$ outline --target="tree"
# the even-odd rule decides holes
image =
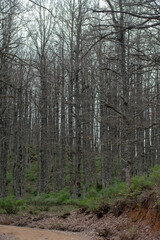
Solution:
[[[3,198],[6,194],[6,182],[7,170],[8,156],[9,148],[10,126],[10,120],[9,122],[10,117],[9,113],[10,109],[10,99],[14,96],[9,96],[10,90],[14,87],[11,82],[11,76],[9,73],[12,67],[12,63],[14,60],[14,55],[10,56],[18,46],[18,38],[15,37],[15,33],[18,31],[15,20],[18,9],[18,1],[10,1],[6,2],[2,0],[0,4],[1,14],[0,29],[1,33],[0,46],[1,44],[0,61],[0,117],[0,194]]]
[[[33,33],[30,27],[29,28],[29,34],[33,42],[34,46],[36,50],[36,68],[39,74],[40,84],[40,105],[41,127],[41,144],[40,148],[41,148],[40,152],[41,164],[41,192],[47,192],[48,190],[48,183],[50,176],[49,170],[49,166],[48,145],[49,145],[48,138],[48,85],[49,78],[48,63],[49,65],[48,58],[48,49],[50,46],[50,42],[55,25],[55,22],[53,22],[53,17],[44,6],[46,5],[44,4],[50,4],[49,0],[48,2],[41,1],[35,5],[37,5],[37,15],[35,19],[35,23],[37,24],[37,29],[34,29]]]

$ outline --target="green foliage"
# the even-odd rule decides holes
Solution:
[[[32,164],[27,170],[26,173],[26,178],[28,181],[35,182],[37,181],[37,163],[35,162],[33,163]]]
[[[126,194],[126,188],[125,183],[121,182],[122,183],[119,183],[112,185],[100,190],[95,187],[89,188],[87,192],[86,198],[82,199],[68,199],[67,201],[63,201],[67,204],[71,204],[76,205],[80,207],[85,207],[89,209],[90,210],[94,210],[100,207],[100,205],[106,201],[106,203],[109,199],[111,202],[114,198],[116,200]]]
[[[50,207],[56,205],[66,204],[66,203],[70,198],[70,196],[69,191],[65,190],[63,190],[58,193],[51,193],[47,194],[43,193],[38,196],[31,198],[33,199],[28,199],[28,202],[37,206],[42,206],[44,205]]]
[[[69,191],[65,190],[62,190],[58,193],[57,198],[57,203],[59,204],[63,204],[68,200],[70,199],[70,195]]]
[[[159,187],[160,185],[160,165],[155,165],[151,170],[149,178],[150,178],[150,179],[153,183],[158,185]]]
[[[1,209],[3,209],[9,214],[15,214],[19,211],[19,207],[24,205],[25,202],[22,199],[16,200],[14,196],[9,196],[3,199],[0,199],[0,205]]]
[[[33,162],[26,170],[26,175],[25,173],[26,181],[26,193],[29,193],[33,195],[34,196],[38,195],[37,194],[37,162]]]
[[[26,174],[26,179],[29,181],[36,182],[37,180],[37,175],[32,171],[28,171]]]
[[[89,209],[90,211],[94,211],[95,209],[99,208],[99,207],[101,204],[101,198],[97,199],[99,198],[84,198],[86,199],[78,200],[77,199],[76,205],[77,203],[78,207],[83,207]]]
[[[37,190],[35,185],[31,185],[27,184],[26,187],[26,191],[27,195],[37,196]]]
[[[123,182],[116,183],[112,185],[110,185],[103,189],[100,184],[94,187],[88,188],[85,199],[80,199],[70,198],[69,187],[57,193],[50,192],[49,194],[43,193],[36,197],[37,192],[36,189],[37,172],[36,174],[37,168],[37,163],[33,162],[27,170],[26,175],[27,184],[26,185],[27,193],[25,201],[21,200],[17,200],[12,196],[8,197],[4,199],[0,199],[0,209],[2,213],[4,211],[10,214],[12,213],[16,213],[20,210],[27,211],[32,214],[36,214],[36,211],[56,211],[55,209],[63,210],[64,206],[71,206],[71,208],[83,207],[93,211],[100,209],[102,205],[108,206],[107,204],[111,205],[118,200],[128,196],[126,190],[126,184]],[[132,178],[131,192],[130,196],[136,195],[147,189],[151,189],[155,183],[160,186],[160,166],[156,165],[155,167],[151,169],[149,178],[146,176],[137,176]],[[8,178],[7,182],[11,184],[12,178],[10,173],[8,173],[7,178]],[[99,166],[99,158],[96,159],[97,167]]]
[[[131,189],[133,191],[142,191],[146,189],[151,189],[153,185],[153,183],[149,180],[151,179],[149,179],[145,176],[136,176],[132,178]]]
[[[7,180],[6,181],[7,185],[11,183],[12,181],[12,176],[11,172],[7,172]]]
[[[93,188],[89,188],[87,192],[87,198],[96,198],[98,196],[98,192],[96,187],[91,187]]]
[[[107,187],[107,188],[100,190],[99,190],[95,187],[90,188],[87,193],[86,198],[82,199],[75,199],[69,200],[65,203],[69,203],[75,205],[76,205],[79,207],[83,207],[88,209],[92,211],[94,211],[100,208],[102,204],[103,205],[108,205],[108,202],[113,202],[113,200],[116,200],[120,198],[126,194],[126,188],[125,183],[121,182]]]
[[[124,196],[126,193],[126,184],[123,182],[119,182],[121,183],[117,183],[113,185],[108,186],[106,189],[102,190],[102,196],[109,199],[118,198]]]

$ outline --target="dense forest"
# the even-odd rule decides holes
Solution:
[[[71,197],[85,197],[88,189],[93,186],[104,188],[111,184],[125,180],[127,189],[130,188],[132,176],[147,174],[149,169],[160,162],[160,23],[160,2],[155,0],[106,0],[102,1],[96,0],[25,0],[0,0],[0,196],[5,197],[8,193],[8,188],[17,198],[23,197],[27,191],[26,182],[27,169],[36,168],[36,194],[43,192],[57,192],[68,187]],[[8,187],[8,179],[10,175],[12,180]]]

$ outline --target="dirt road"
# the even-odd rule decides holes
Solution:
[[[80,236],[76,234],[60,232],[56,231],[46,230],[36,229],[20,227],[8,226],[0,225],[0,240],[84,240],[84,237],[80,237]]]

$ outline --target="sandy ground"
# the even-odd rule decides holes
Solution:
[[[0,225],[0,240],[85,240],[84,237],[83,235],[83,237],[77,234],[71,233],[73,234],[69,233],[56,231],[46,230],[36,229],[20,227],[10,226],[6,226]]]

